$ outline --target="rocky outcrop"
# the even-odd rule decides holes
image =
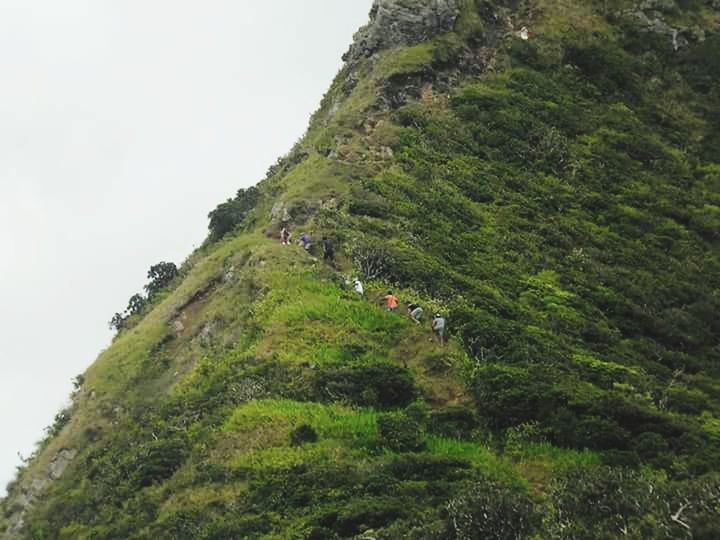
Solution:
[[[692,42],[704,41],[705,33],[700,27],[690,27],[674,26],[667,22],[665,17],[679,12],[680,8],[674,0],[643,0],[637,4],[635,8],[621,13],[622,17],[636,25],[641,31],[666,37],[668,45],[672,50],[677,51],[686,47]],[[708,0],[707,4],[711,7],[720,7],[720,0]]]
[[[60,478],[70,463],[77,455],[78,451],[74,449],[63,449],[57,454],[48,467],[48,475],[51,479],[56,480]]]
[[[291,218],[288,205],[281,201],[276,201],[273,205],[270,211],[270,218],[272,223],[284,223],[289,222]]]
[[[460,13],[460,0],[375,0],[370,13],[370,22],[355,34],[353,43],[342,59],[352,65],[382,49],[415,44],[430,39],[437,35],[451,31]]]
[[[61,478],[67,468],[79,452],[75,449],[61,449],[54,457],[47,467],[44,475],[34,479],[18,492],[12,500],[13,506],[13,512],[7,518],[4,531],[0,525],[0,540],[9,540],[17,537],[24,524],[26,514],[40,495],[44,492],[50,483]]]

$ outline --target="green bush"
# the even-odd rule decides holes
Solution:
[[[557,404],[557,398],[545,370],[534,366],[528,369],[493,365],[489,365],[478,370],[475,375],[473,389],[478,405],[478,411],[488,425],[494,428],[506,428],[526,422],[543,419],[549,416]]]
[[[306,443],[312,443],[318,441],[318,435],[314,428],[308,424],[302,424],[293,430],[290,434],[290,442],[291,446],[300,446]]]
[[[605,96],[621,95],[631,100],[636,100],[641,93],[640,80],[642,73],[642,65],[626,52],[609,40],[596,40],[588,42],[570,42],[566,45],[564,62],[578,67],[601,91]]]
[[[184,439],[170,437],[156,440],[141,447],[136,459],[136,469],[133,475],[134,483],[142,488],[169,478],[184,462],[188,454],[188,445]]]
[[[647,477],[636,471],[609,467],[572,469],[563,474],[555,483],[551,492],[553,512],[547,520],[547,533],[553,537],[572,538],[615,539],[620,531],[628,538],[697,538],[720,530],[720,515],[717,510],[720,499],[720,488],[716,477],[685,483],[667,483],[657,478]]]
[[[667,404],[668,408],[677,412],[690,415],[699,415],[704,411],[712,408],[708,396],[699,390],[689,388],[685,386],[678,385],[670,388],[667,397]]]
[[[245,220],[249,213],[257,204],[259,197],[259,191],[255,186],[248,188],[239,190],[235,198],[229,199],[210,212],[208,216],[209,219],[210,241],[217,241],[227,234],[232,231]]]
[[[352,500],[339,508],[337,512],[324,520],[325,524],[343,538],[352,537],[366,530],[381,527],[391,523],[404,515],[406,506],[402,501],[396,498],[384,497],[367,497]]]
[[[406,369],[389,364],[381,363],[375,363],[369,365],[346,367],[327,368],[318,375],[314,383],[316,395],[322,401],[345,401],[359,405],[386,409],[403,407],[411,403],[417,395],[417,389],[411,373]]]
[[[380,438],[380,444],[384,447],[397,452],[412,452],[421,450],[425,447],[423,427],[418,422],[413,420],[404,413],[390,413],[382,415],[378,419],[378,426]]]
[[[219,519],[205,526],[197,538],[204,540],[224,540],[232,538],[258,538],[270,532],[272,528],[272,522],[268,515],[251,515],[237,516],[229,515],[224,519]]]
[[[659,434],[651,432],[645,432],[634,438],[632,442],[632,447],[637,454],[645,461],[649,461],[661,454],[667,452],[669,448],[668,442]]]
[[[147,292],[148,300],[152,300],[152,298],[169,285],[178,275],[178,270],[175,264],[171,262],[164,262],[164,261],[151,266],[147,276],[150,282],[145,285],[144,288]],[[135,298],[139,295],[135,295],[131,300],[131,305],[134,298]]]
[[[487,539],[514,540],[521,538],[529,538],[536,529],[539,520],[534,508],[533,501],[525,491],[518,487],[505,485],[490,478],[486,478],[475,483],[467,490],[447,504],[446,537],[467,540],[483,540]]]
[[[447,437],[460,439],[471,438],[474,432],[479,426],[479,422],[476,413],[467,407],[458,405],[454,405],[446,408],[432,411],[428,421],[428,430],[432,433]]]
[[[471,472],[471,464],[465,460],[435,456],[431,454],[408,454],[395,458],[387,467],[388,472],[398,479],[405,481],[409,480],[418,481],[428,481],[433,480],[451,482],[466,479]]]

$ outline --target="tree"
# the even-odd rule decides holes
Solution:
[[[125,327],[127,321],[127,317],[122,313],[115,313],[112,318],[109,322],[109,327],[119,332],[121,330]]]
[[[147,277],[151,280],[145,287],[149,300],[170,283],[178,274],[178,270],[175,264],[170,262],[160,262],[150,267]]]
[[[135,294],[129,299],[128,306],[125,312],[131,315],[135,315],[140,313],[147,303],[147,299],[140,294]]]
[[[258,199],[258,191],[256,187],[252,187],[245,189],[240,189],[234,199],[229,199],[225,202],[220,204],[212,211],[208,215],[209,221],[210,238],[212,242],[218,240],[231,231],[241,223],[255,206]]]

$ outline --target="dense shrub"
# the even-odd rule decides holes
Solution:
[[[630,538],[712,538],[706,535],[711,531],[716,532],[720,526],[720,514],[716,505],[720,500],[720,490],[716,477],[682,484],[669,484],[661,480],[644,476],[640,473],[621,468],[601,467],[570,470],[558,479],[553,488],[553,513],[547,524],[549,534],[557,535],[562,538],[614,539],[620,534]]]
[[[531,499],[525,491],[515,486],[509,486],[489,478],[484,478],[447,504],[447,514],[446,537],[459,540],[482,540],[486,539],[511,540],[530,537],[537,525],[538,519]]]
[[[387,467],[389,473],[401,480],[415,480],[420,481],[437,480],[452,481],[466,479],[470,473],[471,464],[464,460],[437,456],[430,454],[407,454],[394,459]]]
[[[73,410],[70,406],[62,410],[55,415],[52,425],[46,427],[45,429],[46,437],[49,439],[54,437],[58,435],[63,428],[68,424],[72,416]]]
[[[248,214],[255,206],[259,198],[259,191],[255,186],[248,188],[239,190],[235,198],[229,199],[210,212],[208,216],[209,220],[210,240],[214,241],[218,240],[233,230],[244,221]]]
[[[667,397],[667,408],[684,414],[697,415],[712,407],[707,395],[701,391],[678,385],[670,388]]]
[[[495,428],[504,428],[530,421],[544,419],[548,417],[556,405],[556,395],[548,378],[548,371],[534,366],[529,369],[491,365],[482,368],[476,372],[473,388],[478,404],[478,411],[488,425]]]
[[[405,514],[406,508],[402,501],[396,498],[384,497],[368,497],[354,500],[339,508],[337,512],[330,513],[322,520],[325,525],[335,531],[341,538],[349,538],[366,530],[384,526],[396,520]]]
[[[419,423],[403,413],[389,413],[383,415],[378,418],[378,425],[380,437],[380,444],[385,447],[396,452],[409,452],[422,450],[425,446],[423,428]]]
[[[473,431],[479,427],[479,423],[476,413],[467,407],[455,405],[443,409],[431,411],[428,423],[428,430],[439,435],[460,439],[472,437]]]
[[[272,528],[272,522],[268,515],[249,515],[237,516],[229,515],[226,517],[215,521],[205,526],[200,534],[196,537],[205,540],[225,540],[231,538],[255,538],[260,537],[270,532]]]
[[[188,448],[187,443],[184,439],[167,437],[169,438],[159,439],[143,446],[138,455],[135,470],[133,474],[135,483],[141,488],[169,478],[184,462],[188,454]]]
[[[147,304],[147,298],[146,298],[140,294],[135,294],[130,297],[126,311],[129,316],[136,315],[140,314]],[[177,274],[171,268],[167,268],[167,274],[168,276]]]
[[[290,442],[291,446],[300,446],[305,443],[312,443],[318,441],[318,433],[308,424],[302,424],[293,430],[290,434]]]
[[[151,266],[147,276],[150,281],[144,287],[150,300],[160,291],[169,285],[178,274],[178,270],[175,264],[171,262],[164,262],[164,261]]]
[[[377,363],[368,365],[334,368],[327,368],[316,377],[315,388],[319,399],[323,400],[346,401],[360,405],[384,408],[397,408],[406,406],[414,400],[417,394],[417,390],[411,373],[406,369],[389,364]]]

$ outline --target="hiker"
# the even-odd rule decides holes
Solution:
[[[324,253],[323,258],[325,261],[334,262],[334,250],[332,242],[330,239],[324,236],[322,240],[323,250]]]
[[[437,337],[440,344],[444,346],[444,337],[446,321],[438,312],[434,317],[432,321],[432,329]]]
[[[408,313],[411,319],[417,324],[421,324],[420,320],[423,314],[423,308],[417,304],[413,303],[408,306]]]
[[[304,249],[308,251],[311,249],[312,245],[312,239],[310,235],[306,233],[302,233],[299,238],[299,243]]]
[[[289,245],[290,241],[291,234],[288,228],[287,227],[283,227],[280,233],[280,238],[283,246],[284,245]]]
[[[396,312],[398,308],[399,303],[399,299],[394,295],[392,291],[388,291],[387,295],[382,298],[386,303],[387,311],[392,312]]]
[[[358,278],[353,279],[353,287],[356,292],[362,297],[364,296],[364,288],[362,284]]]

